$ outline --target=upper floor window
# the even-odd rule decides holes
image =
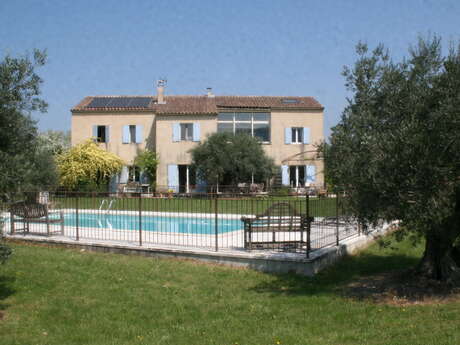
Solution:
[[[287,127],[289,128],[285,128],[285,144],[310,144],[310,128],[306,127]]]
[[[191,123],[181,123],[180,126],[180,137],[182,141],[192,141],[193,139],[193,124]]]
[[[240,112],[236,113],[230,112],[226,112],[218,114],[218,132],[245,133],[258,139],[262,142],[270,142],[270,113],[260,113]]]
[[[143,141],[143,126],[141,125],[125,125],[127,126],[123,126],[122,141],[124,143],[142,143]]]
[[[95,141],[96,142],[101,143],[105,143],[109,142],[109,126],[101,125],[94,125],[92,131],[93,132],[92,135]]]
[[[299,127],[293,127],[291,128],[292,138],[292,143],[303,143],[303,128]]]
[[[186,141],[192,141],[196,142],[200,141],[200,123],[173,123],[172,126],[173,131],[172,135],[173,139],[173,142]]]

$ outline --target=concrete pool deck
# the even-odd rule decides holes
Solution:
[[[149,231],[139,232],[135,230],[117,230],[102,228],[79,228],[79,237],[77,241],[75,227],[65,226],[64,235],[58,234],[59,226],[51,225],[52,234],[48,236],[43,236],[43,225],[31,224],[30,233],[24,234],[20,233],[12,234],[8,233],[9,223],[5,222],[6,238],[13,241],[30,242],[103,252],[143,255],[153,257],[163,257],[189,259],[238,267],[245,267],[265,272],[278,273],[292,272],[303,275],[312,276],[344,255],[350,254],[374,241],[376,236],[384,235],[390,228],[389,224],[374,229],[366,234],[358,234],[356,230],[350,226],[340,226],[339,231],[341,238],[339,246],[331,245],[320,248],[322,243],[334,243],[336,226],[322,227],[320,231],[312,226],[312,236],[311,241],[313,250],[307,259],[306,253],[281,252],[268,250],[256,250],[248,251],[243,248],[244,239],[242,230],[217,235],[189,234],[168,232],[164,233]],[[292,234],[288,239],[296,239],[298,234]],[[216,241],[219,247],[215,251]],[[270,234],[260,234],[264,236]]]

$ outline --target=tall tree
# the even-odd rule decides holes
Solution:
[[[55,181],[55,171],[52,157],[40,148],[36,123],[31,117],[33,111],[46,112],[47,104],[40,97],[40,87],[43,81],[36,73],[35,69],[44,65],[46,60],[46,53],[35,49],[32,59],[28,56],[16,58],[8,55],[0,62],[0,161],[4,163],[0,165],[0,192],[4,193],[21,190],[34,189],[43,186],[48,186]]]
[[[192,161],[199,177],[203,180],[213,184],[218,184],[235,185],[240,182],[249,182],[253,177],[255,181],[263,181],[273,176],[274,166],[273,160],[266,155],[260,143],[257,139],[245,134],[216,133],[211,135],[203,142],[191,150]]]
[[[45,131],[39,134],[39,140],[41,148],[44,150],[51,152],[51,154],[56,155],[61,153],[70,148],[71,144],[71,140],[70,131],[50,130]]]
[[[426,241],[424,255],[418,267],[419,273],[435,279],[460,283],[459,256],[460,225],[460,46],[449,50],[448,56],[443,56],[440,38],[419,39],[417,44],[409,49],[409,56],[400,62],[394,62],[383,46],[379,46],[371,52],[365,44],[357,44],[358,59],[353,67],[343,69],[347,87],[352,95],[338,125],[333,128],[330,143],[324,150],[328,173],[335,185],[345,190],[350,195],[350,207],[362,221],[369,223],[385,220],[400,220],[400,235],[412,234]]]
[[[145,174],[147,177],[152,189],[155,189],[156,183],[156,173],[159,162],[156,152],[151,151],[147,149],[143,150],[140,150],[134,160],[134,165],[140,168],[141,173]]]

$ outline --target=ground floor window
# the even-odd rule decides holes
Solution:
[[[189,165],[178,165],[179,188],[179,192],[184,193],[190,193],[192,188],[196,185],[196,173],[194,169]]]
[[[291,187],[301,187],[305,186],[305,166],[290,166],[289,169],[289,183]]]
[[[140,171],[139,167],[135,166],[129,166],[128,169],[128,182],[140,182]]]

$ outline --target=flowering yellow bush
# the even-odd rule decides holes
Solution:
[[[56,161],[59,172],[59,180],[61,185],[66,188],[73,189],[81,184],[90,184],[99,185],[121,170],[124,164],[123,160],[114,154],[106,151],[102,149],[90,139],[65,151],[57,156]]]

